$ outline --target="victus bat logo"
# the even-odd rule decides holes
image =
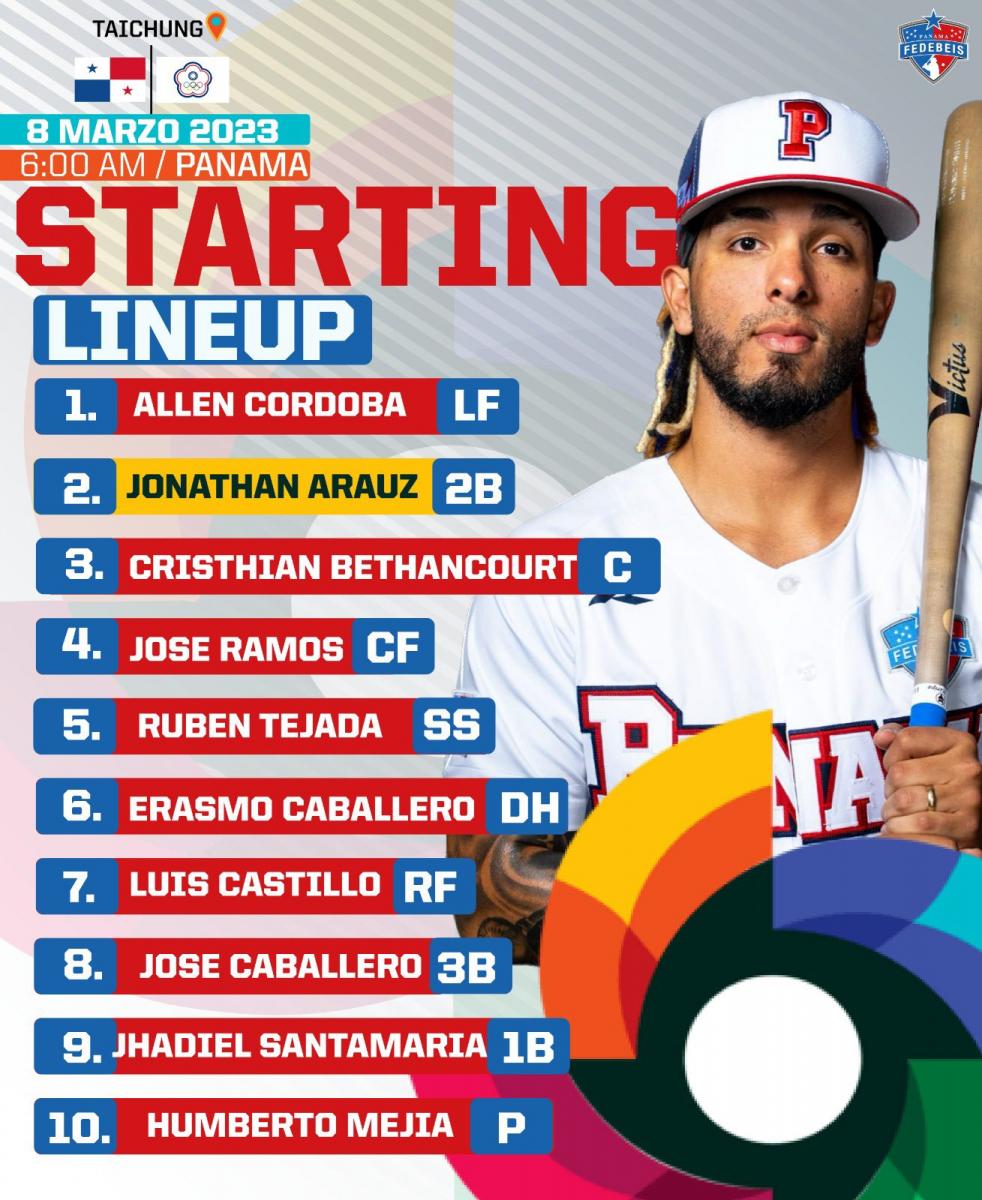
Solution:
[[[948,357],[942,364],[947,374],[948,387],[963,393],[967,393],[967,377],[971,373],[968,364],[966,346],[962,343],[952,343]]]

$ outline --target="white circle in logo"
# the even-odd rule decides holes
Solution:
[[[732,1135],[755,1143],[782,1144],[802,1140],[824,1129],[837,1118],[853,1098],[861,1075],[862,1049],[855,1026],[845,1009],[823,989],[796,977],[760,976],[740,981],[721,991],[704,1006],[689,1029],[684,1058],[686,1076],[692,1095],[707,1117]]]

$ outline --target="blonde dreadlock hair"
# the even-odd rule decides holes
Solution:
[[[698,369],[693,350],[692,335],[679,335],[673,325],[668,305],[664,304],[657,318],[657,324],[663,335],[663,345],[656,381],[655,396],[651,416],[636,449],[647,458],[662,456],[677,450],[688,440],[695,403]],[[865,365],[861,362],[853,382],[852,422],[854,438],[868,446],[876,445],[878,423],[867,386]]]

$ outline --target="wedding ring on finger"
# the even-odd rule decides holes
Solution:
[[[932,812],[937,811],[938,804],[936,790],[931,786],[927,786],[927,802],[928,810]]]

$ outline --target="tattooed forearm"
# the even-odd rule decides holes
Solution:
[[[506,937],[513,943],[513,959],[516,963],[535,964],[539,962],[542,926],[545,915],[545,907],[514,923],[497,916],[490,916],[482,920],[477,930],[477,936],[494,937]]]
[[[491,835],[448,837],[448,854],[455,857],[472,857],[477,865],[477,908],[475,913],[457,917],[458,930],[465,936],[502,936],[511,939],[515,963],[538,964],[542,924],[548,899],[559,863],[573,835],[569,833],[560,835],[525,836]]]

